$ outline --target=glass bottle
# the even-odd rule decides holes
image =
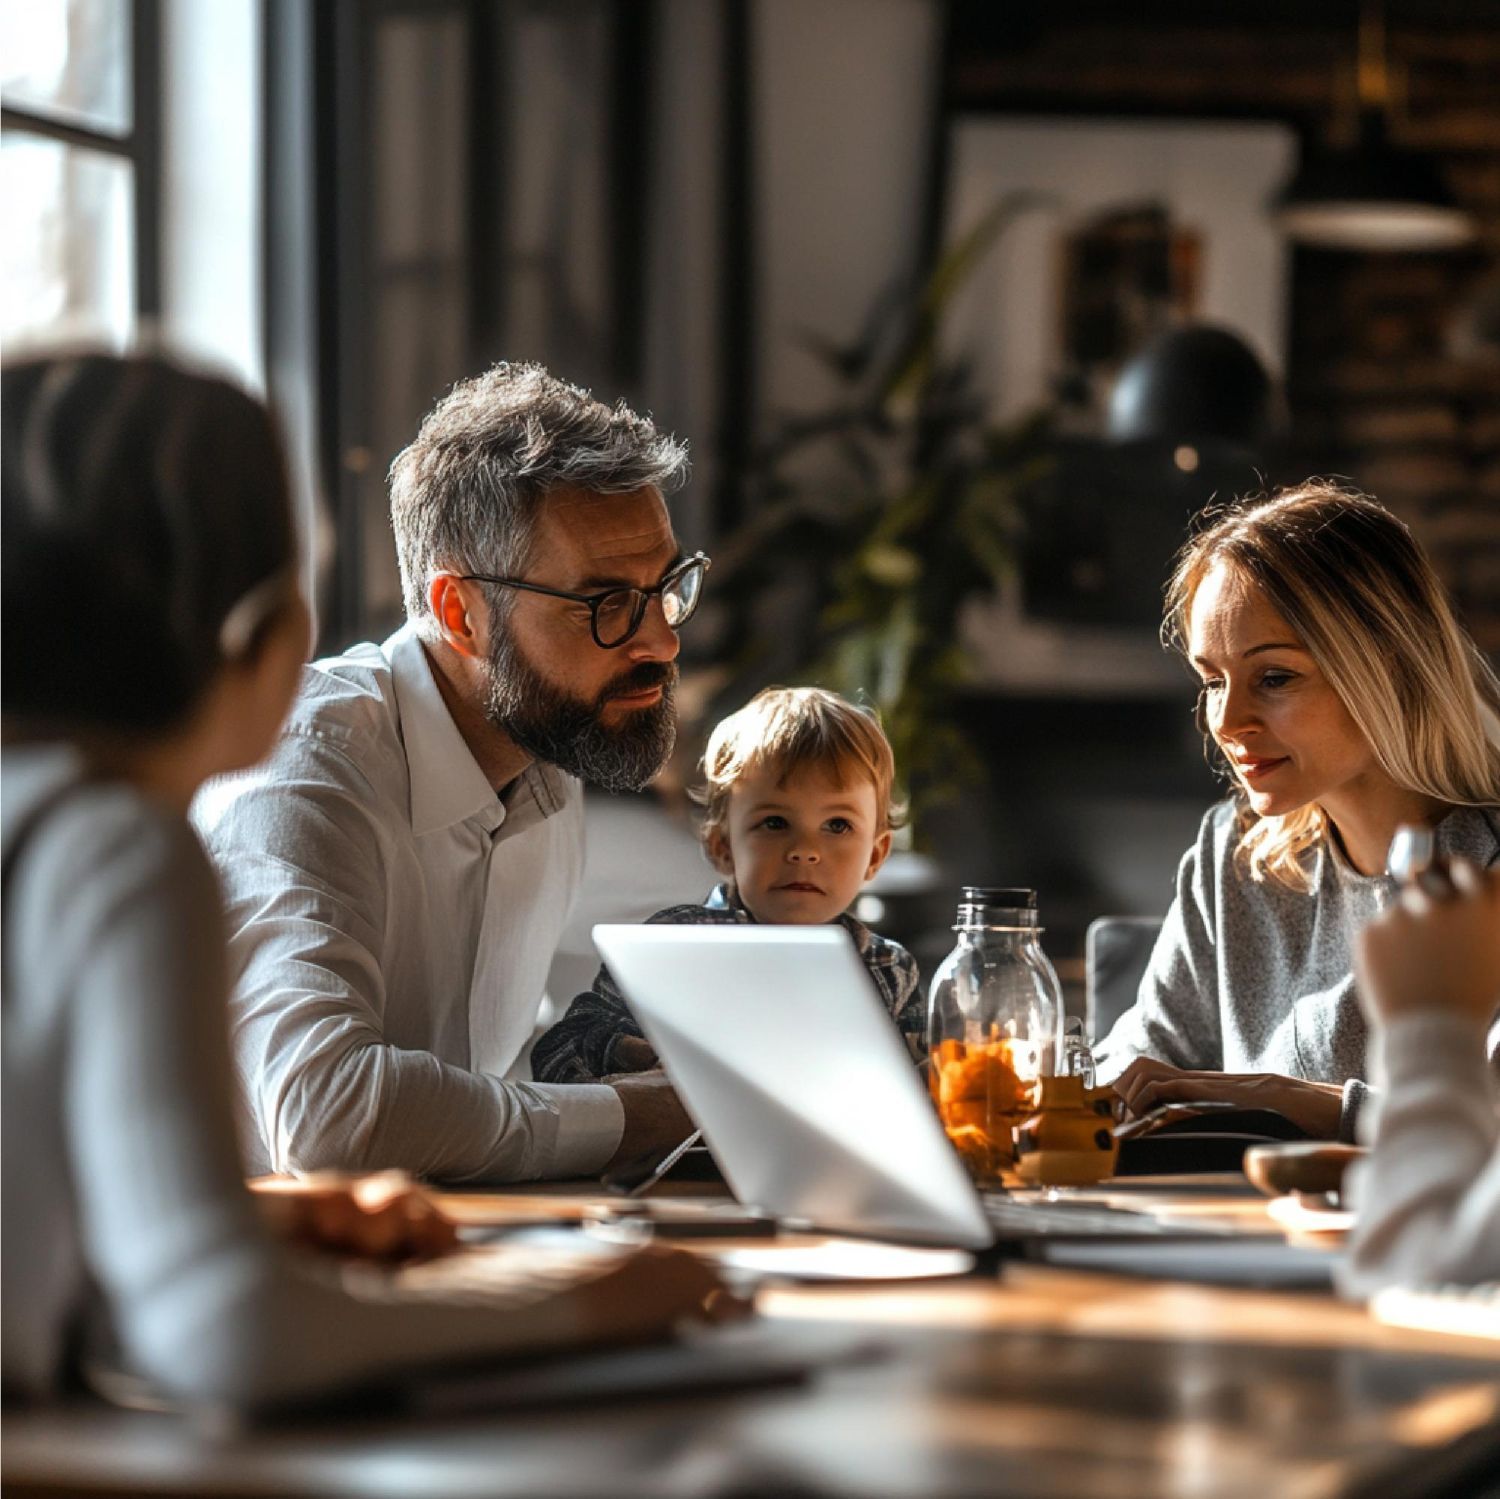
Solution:
[[[1036,893],[1031,889],[965,886],[962,890],[956,926],[957,945],[935,972],[928,998],[929,1086],[946,1132],[980,1187],[1015,1184],[1014,1127],[1034,1112],[1040,1096],[1039,1079],[1062,1071],[1063,1007],[1057,974],[1039,946]]]

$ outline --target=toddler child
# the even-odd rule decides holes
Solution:
[[[710,861],[725,877],[701,905],[679,905],[657,912],[648,921],[667,924],[838,923],[849,932],[913,1058],[924,1055],[926,1014],[916,963],[903,947],[871,931],[847,912],[860,888],[884,863],[903,811],[893,800],[894,757],[877,718],[833,693],[817,688],[768,688],[716,727],[705,750],[702,840]],[[656,1066],[658,1059],[606,968],[601,968],[590,992],[577,996],[562,1019],[539,1038],[532,1052],[533,1075],[539,1082],[574,1083]]]

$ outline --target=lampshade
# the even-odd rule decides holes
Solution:
[[[1366,251],[1409,251],[1449,249],[1466,243],[1474,234],[1473,218],[1457,204],[1433,162],[1424,155],[1401,148],[1390,140],[1384,112],[1377,109],[1362,110],[1357,140],[1351,148],[1312,150],[1273,204],[1275,216],[1286,233],[1297,242],[1314,247]]]
[[[1256,354],[1239,336],[1225,329],[1206,325],[1189,325],[1167,331],[1151,342],[1123,367],[1111,395],[1108,419],[1109,435],[1117,440],[1200,445],[1215,444],[1250,450],[1259,447],[1270,434],[1273,413],[1272,382]]]

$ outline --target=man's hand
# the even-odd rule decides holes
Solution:
[[[1451,889],[1435,895],[1430,886],[1410,884],[1390,908],[1366,926],[1357,943],[1356,969],[1361,997],[1375,1020],[1389,1021],[1402,1014],[1425,1009],[1463,1015],[1481,1027],[1491,1021],[1500,1003],[1500,868],[1486,873],[1467,860],[1455,860],[1446,870]]]
[[[1315,1138],[1337,1138],[1341,1116],[1342,1088],[1335,1084],[1316,1083],[1275,1074],[1241,1074],[1184,1070],[1144,1056],[1133,1061],[1113,1084],[1128,1117],[1138,1118],[1165,1103],[1226,1100],[1243,1109],[1268,1109],[1279,1113]]]
[[[457,1228],[405,1173],[392,1171],[363,1177],[347,1177],[336,1173],[317,1173],[301,1178],[270,1178],[252,1183],[258,1208],[275,1234],[301,1247],[346,1256],[389,1261],[437,1257],[457,1247]]]
[[[606,1166],[606,1171],[634,1163],[655,1152],[665,1152],[685,1139],[695,1128],[664,1073],[657,1071],[616,1076],[608,1080],[619,1096],[624,1109],[624,1130],[619,1147]]]

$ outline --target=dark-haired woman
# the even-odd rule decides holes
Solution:
[[[299,589],[294,525],[278,442],[264,408],[232,387],[159,359],[89,355],[23,361],[3,373],[3,770],[4,974],[3,1368],[6,1393],[42,1394],[67,1377],[74,1351],[100,1334],[116,1339],[132,1363],[181,1399],[245,1406],[286,1403],[404,1365],[659,1332],[714,1291],[713,1278],[683,1256],[632,1257],[562,1289],[522,1289],[506,1310],[362,1304],[270,1241],[239,1176],[225,1029],[225,955],[217,881],[184,816],[203,779],[253,762],[268,750],[291,698],[308,643],[309,615]]]
[[[1175,896],[1137,1000],[1098,1048],[1101,1066],[1134,1114],[1173,1100],[1220,1099],[1281,1112],[1311,1136],[1351,1139],[1366,1093],[1366,1028],[1351,974],[1355,937],[1394,895],[1384,867],[1392,835],[1403,822],[1430,826],[1440,854],[1492,867],[1500,856],[1500,682],[1458,623],[1430,565],[1401,521],[1368,497],[1316,482],[1230,510],[1188,543],[1169,586],[1166,635],[1200,677],[1202,721],[1231,778],[1234,796],[1210,811],[1179,869]]]

